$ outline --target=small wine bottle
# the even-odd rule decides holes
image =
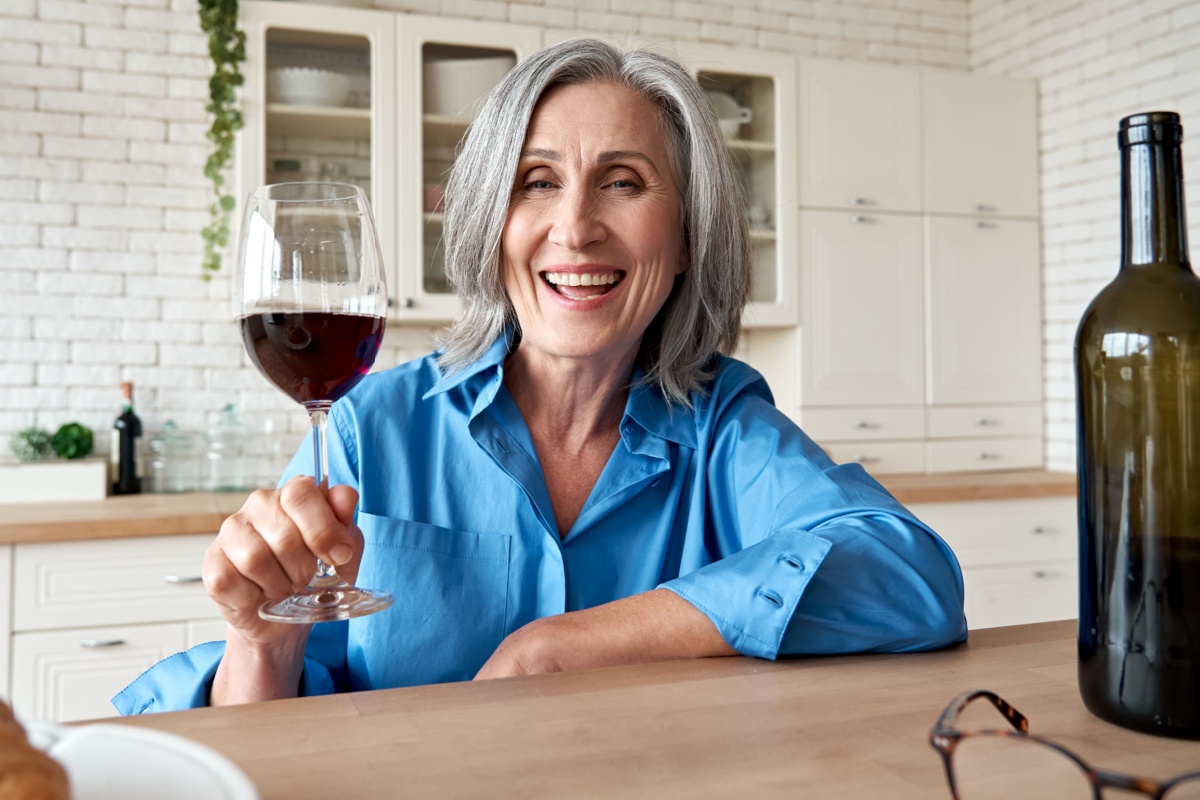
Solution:
[[[1079,516],[1080,608],[1078,635],[1078,679],[1084,704],[1102,719],[1143,732],[1200,739],[1200,281],[1191,269],[1187,249],[1182,162],[1182,126],[1176,113],[1153,111],[1121,120],[1118,138],[1121,160],[1121,264],[1116,278],[1093,300],[1081,320],[1075,344]]]
[[[110,454],[110,469],[113,495],[141,493],[142,469],[139,461],[138,442],[142,434],[142,423],[133,408],[133,386],[131,382],[122,382],[123,404],[122,412],[114,421]]]

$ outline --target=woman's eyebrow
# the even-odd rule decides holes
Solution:
[[[652,159],[640,151],[632,150],[613,150],[601,152],[596,158],[596,163],[604,164],[616,161],[637,161],[646,165],[657,175],[659,171],[656,165]],[[520,158],[539,158],[551,161],[559,161],[563,157],[559,151],[543,148],[526,148],[520,153]]]

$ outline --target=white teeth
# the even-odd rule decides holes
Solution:
[[[617,280],[616,272],[603,274],[581,273],[546,273],[545,277],[548,282],[555,285],[580,286],[597,286],[614,284]]]

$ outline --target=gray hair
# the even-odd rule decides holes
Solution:
[[[445,250],[447,275],[461,301],[461,312],[452,327],[438,337],[441,367],[454,372],[479,358],[517,317],[503,285],[500,244],[528,124],[538,100],[552,87],[606,81],[629,88],[659,108],[673,175],[681,199],[683,235],[687,250],[687,268],[644,337],[639,358],[644,383],[657,385],[668,401],[690,406],[690,392],[700,392],[712,374],[712,354],[733,352],[739,339],[742,313],[750,291],[751,259],[741,180],[719,128],[715,112],[697,81],[673,59],[645,50],[622,51],[596,39],[577,39],[550,46],[519,63],[490,94],[471,127],[450,174],[445,203]]]

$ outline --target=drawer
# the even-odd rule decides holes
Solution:
[[[1042,409],[1040,405],[1028,405],[968,406],[949,406],[931,407],[927,409],[927,429],[930,438],[976,438],[997,436],[1010,437],[1029,437],[1042,435]]]
[[[964,581],[968,626],[973,629],[1078,618],[1078,572],[1075,559],[1037,564],[1002,567],[981,567],[964,570]]]
[[[1074,497],[1055,497],[1030,499],[911,504],[908,509],[941,536],[954,551],[962,567],[997,566],[1022,563],[1065,560],[1077,558],[1077,509]]]
[[[95,628],[17,634],[13,637],[12,704],[16,713],[29,719],[63,722],[118,715],[110,702],[111,697],[160,660],[183,649],[185,640],[183,623]]]
[[[836,442],[870,440],[919,439],[925,438],[924,409],[920,406],[907,407],[817,408],[802,408],[800,424],[806,433],[817,442]]]
[[[18,544],[14,553],[13,631],[20,631],[187,620],[220,616],[200,581],[204,553],[212,538],[211,534],[72,542]]]
[[[923,473],[925,471],[924,444],[919,442],[839,442],[822,444],[825,450],[836,463],[859,463],[872,475],[887,474]]]
[[[931,473],[987,471],[1039,468],[1043,465],[1043,439],[1039,436],[1007,439],[972,439],[933,441],[927,443],[927,462]]]

